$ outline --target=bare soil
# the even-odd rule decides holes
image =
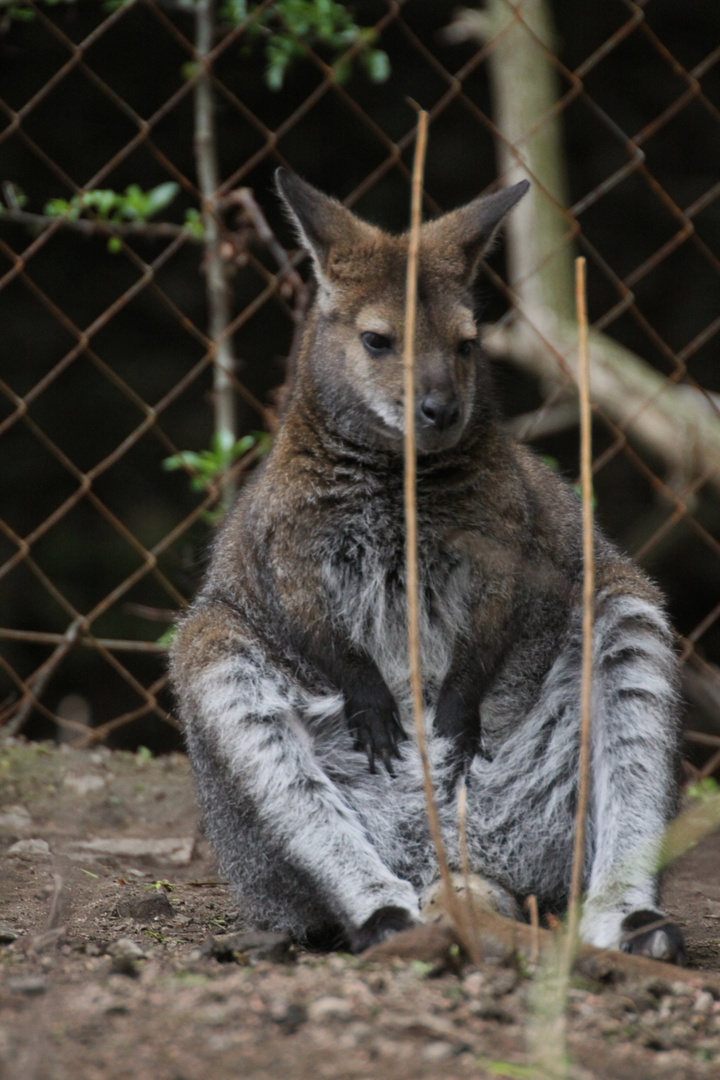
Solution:
[[[269,1080],[512,1077],[535,1079],[545,1075],[531,1056],[532,1030],[538,1031],[538,993],[528,970],[509,959],[470,967],[455,959],[438,975],[436,965],[413,957],[372,963],[342,954],[317,955],[288,948],[287,942],[223,940],[239,919],[199,827],[188,763],[182,754],[161,758],[105,750],[82,751],[17,741],[0,748],[0,1076],[5,1080],[228,1080],[253,1076]],[[568,1001],[568,1044],[572,1076],[630,1080],[688,1080],[720,1077],[720,835],[714,834],[682,858],[667,877],[665,905],[685,930],[693,978],[574,984]]]

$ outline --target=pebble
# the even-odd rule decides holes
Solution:
[[[19,938],[20,934],[7,924],[0,924],[0,944],[10,944]]]
[[[6,805],[0,813],[0,830],[7,832],[14,832],[26,829],[31,826],[33,822],[30,813],[23,805],[18,804]]]
[[[318,1022],[333,1018],[338,1019],[344,1019],[350,1016],[352,1012],[351,1005],[343,998],[329,996],[325,996],[317,999],[307,1007],[307,1018],[312,1022]]]
[[[67,773],[63,778],[63,785],[72,790],[78,795],[83,796],[90,792],[99,790],[105,787],[106,782],[104,778],[93,774],[84,774],[78,775],[71,773]]]
[[[148,954],[135,942],[131,938],[124,937],[118,939],[108,947],[108,952],[113,958],[134,960],[145,958]]]
[[[712,1011],[714,1004],[714,998],[712,994],[706,991],[699,991],[696,996],[692,1006],[692,1012],[707,1013]]]
[[[152,895],[148,895],[137,898],[131,898],[118,902],[114,912],[121,918],[131,918],[139,922],[146,922],[155,921],[161,918],[174,918],[175,911],[164,892],[157,892]]]
[[[7,857],[19,858],[24,860],[43,859],[43,860],[52,858],[49,844],[44,840],[33,838],[18,841],[12,845],[7,852]]]
[[[442,1041],[434,1041],[424,1047],[421,1055],[423,1060],[430,1062],[438,1062],[446,1060],[454,1055],[454,1051],[453,1047],[450,1043]]]
[[[39,995],[45,993],[48,988],[48,982],[44,977],[38,976],[29,976],[25,977],[17,977],[8,979],[7,986],[11,992],[29,995]]]

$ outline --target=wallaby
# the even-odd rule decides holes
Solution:
[[[286,413],[266,463],[243,491],[219,533],[204,587],[178,628],[171,670],[207,832],[248,927],[288,930],[300,941],[342,944],[358,951],[419,920],[419,899],[438,874],[426,820],[421,767],[409,705],[403,482],[403,349],[408,235],[388,235],[292,174],[278,170],[277,188],[314,264],[318,293],[308,316]],[[577,789],[581,650],[581,504],[571,487],[503,431],[479,335],[473,288],[479,265],[503,218],[528,188],[526,181],[423,224],[420,241],[416,354],[417,497],[423,687],[428,740],[444,837],[452,864],[458,867],[457,791],[466,783],[470,869],[492,882],[497,904],[506,911],[531,893],[545,910],[562,911],[568,898]],[[656,587],[598,531],[595,540],[596,575],[591,789],[581,934],[590,943],[682,962],[682,934],[657,910],[656,858],[660,837],[676,806],[679,704],[673,640]]]

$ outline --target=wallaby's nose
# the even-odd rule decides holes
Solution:
[[[442,431],[451,427],[458,421],[460,414],[459,405],[454,395],[437,390],[432,390],[420,400],[419,411],[421,421],[428,426],[432,426]]]

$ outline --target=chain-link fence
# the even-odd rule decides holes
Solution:
[[[263,454],[277,416],[310,291],[298,271],[301,261],[271,194],[272,169],[286,164],[384,226],[403,228],[407,219],[409,162],[416,134],[412,97],[431,114],[425,210],[447,210],[489,186],[529,175],[534,187],[508,226],[505,253],[491,256],[484,299],[487,339],[511,428],[572,476],[577,448],[571,267],[574,253],[588,256],[598,514],[604,525],[665,587],[679,633],[690,709],[686,768],[689,776],[708,776],[720,765],[720,541],[720,397],[715,351],[720,325],[720,14],[699,3],[617,0],[579,5],[541,0],[490,0],[481,11],[455,13],[448,3],[389,0],[355,4],[189,0],[127,0],[123,3],[5,1],[0,4],[0,178],[3,182],[0,221],[0,450],[3,496],[0,520],[0,722],[5,732],[60,737],[82,745],[112,738],[167,748],[179,741],[166,692],[163,655],[174,614],[193,592],[217,515]]]

